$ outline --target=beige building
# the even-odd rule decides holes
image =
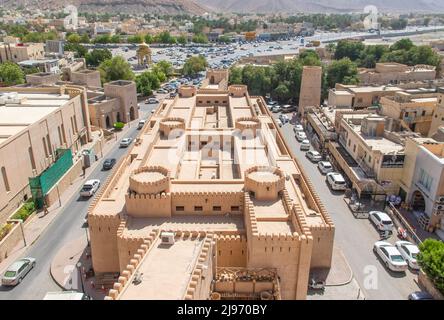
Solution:
[[[396,92],[404,90],[399,87],[389,86],[364,86],[348,85],[336,84],[336,88],[330,89],[328,97],[328,106],[344,108],[363,109],[378,105],[381,98],[385,96],[393,96]]]
[[[115,122],[121,122],[128,123],[128,122],[139,118],[139,112],[137,100],[136,84],[132,81],[120,80],[104,83],[104,90],[88,91],[88,99],[89,111],[92,124],[101,128],[111,128]]]
[[[4,62],[9,61],[17,63],[22,61],[43,59],[45,52],[43,43],[22,43],[18,41],[18,39],[13,40],[9,39],[12,41],[0,43],[0,63]]]
[[[423,65],[409,66],[402,64],[391,62],[384,63],[376,63],[376,67],[373,69],[360,69],[358,73],[358,77],[361,85],[377,85],[398,84],[404,82],[413,82],[434,80],[436,77],[436,67],[427,65]]]
[[[56,161],[56,150],[60,148],[73,150],[73,155],[85,143],[90,139],[90,129],[86,101],[86,94],[82,87],[50,87],[46,88],[24,87],[12,87],[10,88],[0,88],[0,166],[1,170],[0,191],[0,224],[25,200],[31,197],[28,179],[39,175]]]
[[[405,159],[404,145],[406,137],[416,135],[409,130],[403,130],[399,123],[390,118],[374,114],[370,114],[364,110],[359,112],[355,111],[337,113],[335,124],[339,142],[330,141],[328,146],[334,160],[351,182],[352,186],[360,196],[382,195],[397,195],[399,191],[399,181],[402,175]]]
[[[225,90],[205,89],[198,90],[191,86],[181,86],[177,97],[162,101],[156,111],[143,128],[129,154],[116,165],[113,173],[92,202],[88,215],[93,267],[96,274],[119,273],[118,281],[109,292],[108,299],[306,299],[310,270],[330,268],[333,248],[334,225],[311,184],[293,156],[263,99],[249,95],[246,86],[232,85]]]
[[[433,116],[437,108],[437,104],[438,100],[436,90],[419,90],[415,89],[396,92],[395,96],[388,96],[380,98],[380,113],[385,116],[401,121],[403,125],[411,129],[412,131],[421,133],[424,136],[429,136],[429,134],[431,127]],[[442,121],[438,124],[443,125]]]
[[[314,66],[304,66],[302,76],[298,109],[298,113],[303,117],[308,107],[319,107],[321,104],[321,95],[322,73],[322,67]]]

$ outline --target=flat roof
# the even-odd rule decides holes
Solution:
[[[176,239],[175,243],[171,245],[162,244],[159,237],[136,270],[141,277],[141,281],[138,285],[133,282],[128,284],[121,293],[120,300],[181,300],[185,294],[189,281],[203,245],[204,239],[197,238],[193,240],[189,239],[185,240],[181,239]]]

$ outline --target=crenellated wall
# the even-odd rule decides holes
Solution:
[[[132,217],[171,217],[171,193],[152,194],[137,194],[132,192],[125,195],[125,201],[127,214]]]
[[[245,235],[227,235],[221,234],[216,237],[217,267],[246,267],[247,261],[247,239]]]
[[[171,209],[173,214],[211,214],[213,215],[230,213],[237,214],[242,212],[242,192],[232,192],[228,191],[226,192],[176,192],[172,193],[172,200]],[[238,207],[240,211],[233,211],[231,207]],[[220,211],[214,211],[215,207],[220,207]],[[202,211],[200,209],[195,207],[201,207]]]

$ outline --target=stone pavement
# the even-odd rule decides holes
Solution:
[[[310,277],[319,280],[325,280],[325,289],[323,290],[308,289],[307,300],[363,300],[365,298],[356,280],[354,279],[352,270],[349,265],[341,249],[334,246],[332,260],[332,265],[329,270],[323,269],[315,270],[311,272]]]
[[[35,242],[46,228],[50,225],[57,215],[64,210],[64,204],[68,203],[69,199],[77,193],[79,189],[85,181],[85,176],[80,175],[63,194],[60,195],[60,201],[62,205],[60,207],[59,202],[55,202],[52,206],[48,207],[48,213],[44,215],[43,211],[37,212],[31,219],[24,224],[24,231],[27,247],[22,240],[11,251],[9,256],[0,263],[0,274],[2,274],[9,265],[22,256],[29,246]],[[111,139],[105,142],[102,148],[103,157],[105,157],[118,140],[130,130],[129,126],[125,126],[123,130],[117,133],[117,139]],[[92,166],[86,169],[85,175],[86,177],[98,166],[102,164],[99,157],[99,161],[95,161]],[[136,125],[137,121],[132,122],[131,126]],[[88,143],[85,147],[91,147]]]

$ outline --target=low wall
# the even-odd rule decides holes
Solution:
[[[418,282],[420,286],[421,287],[425,289],[429,294],[433,296],[435,300],[444,300],[444,295],[440,292],[438,290],[433,284],[432,282],[426,274],[421,270],[418,274]]]
[[[14,227],[13,227],[5,238],[1,241],[0,242],[0,263],[9,256],[11,252],[15,247],[19,241],[23,241],[22,233],[21,232],[20,227],[20,223],[15,223]]]

